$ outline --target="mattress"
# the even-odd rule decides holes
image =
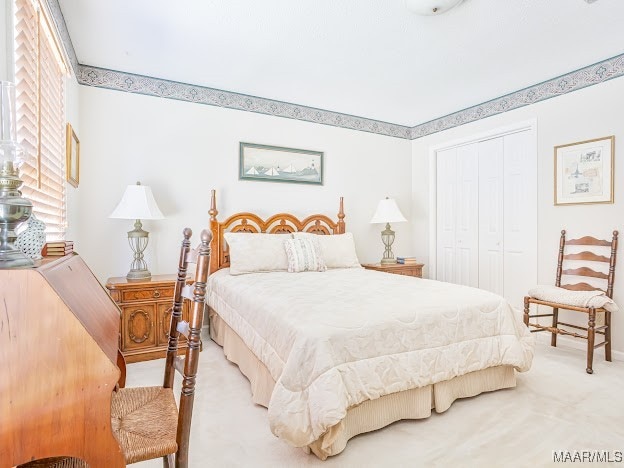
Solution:
[[[493,367],[528,370],[533,356],[533,339],[521,320],[520,312],[515,310],[501,297],[478,289],[361,269],[349,269],[300,273],[273,272],[233,276],[224,268],[209,277],[209,305],[265,368],[274,384],[268,404],[269,423],[274,434],[296,447],[309,447],[329,433],[344,420],[349,409],[385,396],[425,387]]]

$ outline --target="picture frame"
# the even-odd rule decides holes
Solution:
[[[79,183],[80,163],[80,142],[71,124],[67,122],[66,129],[66,180],[74,187],[78,187]]]
[[[554,147],[554,205],[560,205],[614,203],[614,168],[615,136],[610,136],[562,145]]]
[[[323,185],[324,160],[324,152],[275,146],[251,143],[240,142],[239,151],[239,180],[250,180],[272,182],[281,182],[318,185]]]

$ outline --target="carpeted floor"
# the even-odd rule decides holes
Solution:
[[[352,438],[342,453],[323,462],[299,449],[291,447],[273,436],[269,429],[266,409],[251,403],[249,383],[236,366],[224,358],[221,348],[205,337],[200,361],[190,448],[190,466],[194,468],[207,467],[459,467],[537,467],[562,465],[553,461],[553,451],[572,451],[593,450],[610,451],[611,460],[624,451],[624,362],[605,363],[603,349],[596,352],[593,375],[585,374],[585,354],[581,351],[564,347],[553,348],[538,343],[532,369],[528,373],[518,374],[517,388],[483,394],[473,398],[456,401],[447,412],[416,421],[400,421],[380,430]],[[164,360],[158,360],[128,365],[128,386],[160,384]],[[132,465],[138,468],[162,467],[162,461],[156,460]],[[571,466],[602,466],[598,463],[577,463]]]

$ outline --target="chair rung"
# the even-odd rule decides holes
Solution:
[[[531,333],[544,332],[549,330],[541,329],[537,329],[535,330],[530,330]]]
[[[586,339],[587,341],[588,337],[583,335],[582,335],[562,329],[552,327],[544,326],[534,323],[529,323],[529,326],[532,326],[536,328],[542,329],[542,330],[557,334],[573,336],[579,338]]]
[[[558,324],[570,327],[581,330],[583,330],[587,331],[587,327],[584,327],[576,325],[563,322],[558,322]]]
[[[605,340],[605,341],[602,342],[598,344],[594,345],[594,349],[604,346],[609,342]]]
[[[606,325],[602,325],[604,326],[596,327],[593,329],[597,332],[599,332],[606,329],[607,328],[609,327]]]
[[[536,314],[534,315],[529,315],[529,318],[546,317],[551,317],[555,315],[553,314]]]

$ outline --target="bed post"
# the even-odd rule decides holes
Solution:
[[[209,273],[216,272],[219,268],[219,264],[221,255],[221,251],[219,231],[219,224],[216,217],[217,217],[218,211],[216,208],[216,192],[213,188],[211,191],[211,201],[209,213],[210,217],[210,229],[212,234],[212,238],[210,244],[211,253],[210,258],[210,268]]]
[[[344,234],[345,232],[345,224],[344,220],[345,216],[344,211],[344,206],[343,201],[344,197],[340,197],[339,211],[338,216],[337,230],[336,234]]]

